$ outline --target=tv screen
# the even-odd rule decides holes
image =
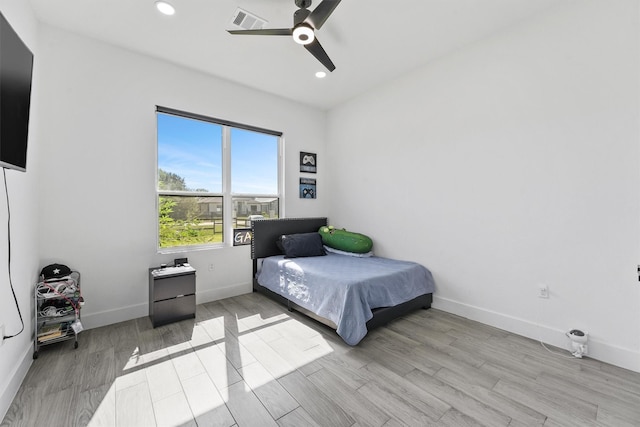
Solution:
[[[33,58],[32,54],[0,12],[0,166],[22,171],[26,171],[28,133]]]

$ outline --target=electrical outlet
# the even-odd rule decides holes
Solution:
[[[209,271],[213,271],[214,269],[214,264],[212,263],[213,264],[209,264],[208,269]]]
[[[0,346],[2,346],[4,342],[4,333],[5,329],[4,324],[0,324]]]
[[[538,297],[541,298],[549,298],[549,290],[547,285],[545,284],[542,284],[538,285]]]

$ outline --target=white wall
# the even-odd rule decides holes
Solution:
[[[635,272],[639,260],[639,71],[638,2],[634,0],[584,1],[567,5],[463,49],[329,112],[327,155],[332,166],[329,183],[332,200],[330,215],[333,225],[371,234],[377,254],[419,261],[433,270],[437,283],[435,307],[567,348],[568,340],[563,333],[574,327],[590,332],[590,355],[640,372],[640,286]],[[547,283],[551,296],[548,300],[537,298],[537,286]]]
[[[172,260],[173,256],[155,253],[155,104],[283,131],[286,139],[286,216],[331,215],[332,223],[372,235],[378,254],[420,261],[432,269],[438,282],[434,306],[561,346],[566,344],[563,332],[575,326],[590,331],[592,356],[640,371],[640,287],[635,276],[639,234],[638,12],[635,0],[581,1],[467,48],[330,112],[328,126],[322,112],[46,26],[39,28],[27,1],[0,0],[0,9],[36,54],[28,174],[7,171],[12,211],[12,274],[27,331],[0,347],[0,412],[3,416],[28,367],[31,354],[31,289],[41,265],[60,260],[81,271],[87,304],[83,313],[87,327],[147,315],[147,267]],[[199,302],[249,291],[249,250],[245,247],[186,253],[198,272]],[[298,151],[319,153],[319,200],[298,199]],[[0,321],[13,333],[19,325],[6,279],[0,281]],[[535,296],[539,282],[549,284],[552,298],[543,301]],[[5,202],[0,200],[0,225],[6,221]],[[0,245],[0,260],[7,258],[6,245]],[[6,263],[0,262],[0,274],[7,278]]]
[[[249,246],[163,255],[156,254],[156,217],[155,184],[156,162],[155,106],[159,105],[284,132],[287,159],[285,212],[287,216],[326,215],[326,196],[312,201],[298,199],[298,151],[310,150],[323,156],[326,113],[269,95],[51,27],[43,26],[41,30],[42,93],[41,134],[47,136],[43,139],[40,190],[41,264],[59,261],[81,272],[84,298],[83,319],[85,326],[92,327],[148,315],[148,268],[184,255],[197,270],[197,299],[199,303],[251,291],[251,264]],[[214,271],[207,270],[210,264],[214,264]]]
[[[21,38],[34,54],[34,78],[31,103],[27,166],[28,173],[6,170],[11,216],[11,272],[12,282],[24,321],[25,330],[16,337],[5,340],[0,349],[0,419],[4,416],[30,365],[32,350],[32,302],[32,286],[36,283],[38,275],[38,203],[37,184],[38,170],[37,166],[40,141],[36,125],[39,119],[40,89],[37,79],[39,72],[37,22],[27,2],[16,0],[0,0],[0,10]],[[7,204],[4,192],[4,183],[0,177],[0,280],[0,323],[5,325],[5,335],[14,335],[20,331],[21,324],[9,283],[7,260],[8,253]]]

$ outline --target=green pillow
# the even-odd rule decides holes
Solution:
[[[350,232],[344,229],[340,230],[332,226],[323,226],[318,231],[322,238],[323,244],[329,247],[353,253],[366,253],[371,251],[373,244],[372,240],[368,236],[358,233]]]

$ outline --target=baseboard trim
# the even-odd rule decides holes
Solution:
[[[132,305],[117,309],[85,314],[83,310],[82,317],[82,323],[85,329],[90,329],[138,318],[147,316],[149,312],[148,302]],[[251,292],[251,283],[243,283],[221,288],[212,289],[196,292],[196,303],[201,304],[217,300],[231,297]]]
[[[565,336],[566,331],[557,329],[524,319],[485,309],[434,295],[432,307],[450,313],[494,327],[567,350],[570,357],[568,338]],[[640,373],[640,352],[614,345],[590,338],[588,349],[588,357]]]
[[[196,297],[196,304],[203,304],[209,302],[232,297],[252,292],[252,283],[243,283],[221,288],[211,289],[199,292],[197,292]]]
[[[149,315],[148,314],[148,303],[142,303],[124,307],[117,309],[85,314],[84,309],[82,315],[82,323],[85,329],[91,329],[129,320]]]
[[[20,363],[18,363],[15,369],[11,374],[6,388],[2,392],[0,396],[0,421],[4,418],[16,395],[33,361],[33,344],[26,346],[22,357]]]

